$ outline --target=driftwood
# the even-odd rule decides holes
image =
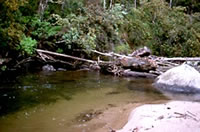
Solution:
[[[138,57],[143,57],[151,55],[151,50],[145,46],[144,47],[139,49],[135,51],[131,54],[128,56],[135,57],[140,56]]]
[[[158,76],[156,75],[151,73],[139,72],[127,70],[125,70],[122,74],[123,76],[130,77],[138,77],[142,78],[140,77],[145,78],[155,78]]]
[[[168,61],[200,61],[200,57],[184,57],[186,58],[179,57],[175,57],[173,58],[163,58],[163,60]]]
[[[58,53],[44,50],[38,49],[35,50],[40,54],[43,53],[52,55],[64,57],[77,60],[82,61],[88,62],[91,63],[96,63],[96,61],[85,59],[81,58],[68,55]]]
[[[137,58],[135,57],[130,59],[128,58],[122,58],[120,61],[121,64],[124,68],[129,69],[136,71],[148,71],[156,69],[156,65],[157,67],[156,63],[152,63],[154,62],[152,61],[147,58]]]
[[[143,48],[133,52],[131,56],[129,54],[129,56],[118,54],[113,52],[105,53],[99,51],[93,50],[90,51],[98,55],[97,59],[96,60],[92,60],[73,56],[64,54],[57,53],[55,52],[38,49],[36,50],[38,54],[40,59],[46,62],[48,61],[46,60],[50,60],[54,62],[58,62],[66,64],[73,66],[75,66],[76,62],[79,61],[89,63],[88,68],[100,70],[105,73],[114,74],[112,75],[121,76],[141,77],[146,78],[154,78],[159,75],[168,70],[183,63],[185,61],[200,61],[200,57],[194,58],[183,58],[179,57],[175,58],[169,58],[159,57],[151,55],[148,54],[152,53],[147,48]],[[108,57],[110,61],[103,61],[101,60],[101,56]],[[68,60],[60,59],[57,58],[59,57],[64,58],[68,58]],[[70,58],[71,62],[68,62]],[[91,68],[91,67],[95,67],[96,68]],[[57,57],[56,59],[54,58]],[[131,70],[126,70],[129,69]]]
[[[125,58],[123,57],[131,59],[134,58],[129,56],[123,55],[121,55],[113,52],[105,53],[100,52],[95,50],[91,50],[91,52],[97,53],[97,54],[110,57],[116,57],[114,56],[118,57]]]

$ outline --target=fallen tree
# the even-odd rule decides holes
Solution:
[[[87,59],[69,55],[58,53],[50,51],[39,49],[36,50],[38,54],[38,58],[47,63],[50,62],[58,62],[76,67],[76,62],[79,61],[83,62],[83,64],[87,64],[88,68],[94,67],[91,69],[100,69],[101,72],[112,74],[118,76],[128,76],[137,77],[154,78],[161,74],[169,69],[170,69],[181,64],[186,61],[200,61],[200,58],[180,58],[182,57],[175,58],[171,58],[159,57],[151,55],[150,56],[150,52],[145,46],[144,51],[142,48],[133,52],[131,55],[127,56],[128,55],[123,55],[112,52],[107,53],[99,52],[101,51],[91,50],[91,52],[92,52],[98,56],[96,60]],[[108,57],[111,61],[105,61],[101,60],[101,56]]]

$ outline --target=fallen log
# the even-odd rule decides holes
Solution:
[[[142,78],[140,77],[145,78],[156,78],[157,76],[157,75],[149,73],[143,72],[139,72],[128,70],[126,70],[121,73],[123,76],[130,77],[137,77],[135,78],[139,77]]]
[[[54,61],[58,60],[63,63],[65,63],[65,61],[63,60],[55,59],[55,57],[63,57],[75,60],[75,62],[81,61],[91,63],[91,65],[97,65],[99,70],[100,68],[102,72],[103,72],[119,76],[128,76],[137,77],[150,78],[154,78],[157,76],[170,69],[181,64],[183,60],[184,61],[200,61],[200,57],[191,58],[189,57],[184,58],[180,57],[171,58],[159,57],[151,55],[147,57],[135,57],[123,55],[112,52],[108,53],[104,53],[99,51],[93,50],[91,50],[91,52],[104,56],[111,57],[113,61],[101,61],[99,56],[97,60],[93,60],[81,58],[69,55],[57,53],[55,52],[38,49],[36,50],[38,54],[43,61],[50,60]],[[142,52],[138,52],[138,56],[142,55],[140,56],[146,55],[147,50]],[[72,67],[75,64],[67,62],[66,64],[70,63]],[[124,70],[126,69],[131,69],[129,70]],[[137,53],[132,52],[135,54]]]
[[[146,72],[151,70],[155,70],[157,66],[155,62],[154,64],[154,61],[148,59],[148,58],[132,57],[131,59],[129,58],[122,58],[120,61],[120,62],[123,67],[123,68],[128,69],[130,69],[136,71],[146,71]]]
[[[58,56],[69,58],[81,61],[92,63],[97,63],[97,61],[90,60],[77,57],[64,54],[57,53],[55,52],[49,51],[38,49],[35,50],[39,53],[44,53],[53,55]]]
[[[111,57],[112,57],[114,56],[110,53],[105,53],[95,50],[91,50],[91,51],[100,55]]]
[[[179,57],[175,57],[173,58],[162,58],[162,60],[169,61],[200,61],[200,57],[184,57],[186,58]]]
[[[129,56],[123,55],[122,55],[112,52],[108,53],[104,53],[99,51],[93,50],[91,50],[91,51],[100,55],[111,57],[117,56],[115,57],[125,58],[123,57],[131,59],[134,58]]]
[[[136,50],[131,54],[128,56],[135,57],[143,57],[151,55],[151,51],[148,47],[144,46],[144,47]]]

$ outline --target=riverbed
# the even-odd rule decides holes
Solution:
[[[151,86],[153,81],[154,80],[148,79],[126,78],[115,77],[110,75],[103,75],[97,72],[87,71],[58,71],[56,72],[39,72],[29,73],[16,77],[16,79],[8,83],[3,83],[0,87],[0,131],[3,132],[57,132],[89,132],[109,130],[114,127],[117,129],[121,127],[126,123],[129,113],[134,107],[149,103],[160,103],[168,100],[168,98]]]

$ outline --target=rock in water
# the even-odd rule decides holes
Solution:
[[[173,68],[167,71],[159,76],[158,76],[157,80],[154,84],[155,87],[162,90],[178,92],[189,93],[195,93],[200,92],[200,73],[192,67],[186,64],[182,64],[182,65]]]
[[[56,70],[52,65],[46,64],[48,65],[44,65],[42,68],[43,71],[56,71]]]

